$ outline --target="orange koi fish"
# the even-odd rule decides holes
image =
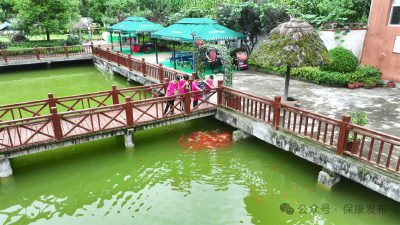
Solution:
[[[140,162],[144,160],[142,159],[141,159]]]
[[[294,200],[294,203],[298,204],[296,200]]]
[[[312,192],[314,191],[310,188],[307,189]]]
[[[272,165],[270,166],[274,167],[276,166]]]
[[[167,144],[167,146],[170,146],[170,144]]]
[[[284,197],[288,198],[289,197],[285,194],[284,193]]]
[[[293,188],[296,192],[297,189],[294,187]]]
[[[278,169],[277,167],[276,170],[280,171],[279,167]]]
[[[263,199],[259,198],[258,201],[262,203],[263,203]]]
[[[220,162],[218,162],[218,164],[223,164]]]

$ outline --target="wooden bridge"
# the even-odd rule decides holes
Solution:
[[[120,89],[113,86],[111,90],[81,95],[54,98],[50,93],[48,99],[0,106],[0,153],[14,151],[30,145],[52,141],[59,140],[121,128],[131,127],[137,125],[177,117],[187,116],[207,110],[223,107],[270,125],[275,129],[281,129],[327,146],[335,150],[337,155],[349,155],[357,160],[361,160],[398,174],[400,163],[400,138],[387,134],[352,124],[349,116],[343,116],[342,120],[332,118],[281,103],[279,96],[273,100],[252,95],[224,86],[219,82],[218,87],[212,89],[209,98],[199,100],[199,106],[193,108],[189,102],[192,98],[203,93],[188,91],[184,94],[176,95],[173,107],[175,114],[170,116],[171,108],[166,116],[162,111],[171,97],[160,97],[160,94],[166,90],[169,81],[176,76],[184,76],[184,72],[170,69],[163,66],[135,59],[129,55],[92,45],[88,51],[86,47],[81,51],[95,55],[116,64],[141,73],[160,82],[160,84],[139,87]],[[362,140],[355,144],[348,144],[348,135],[353,135],[355,140]],[[24,51],[36,57],[40,49],[33,51]],[[66,55],[69,47],[62,47]],[[179,106],[184,99],[184,110]],[[6,50],[2,50],[3,57],[8,54]],[[204,108],[205,103],[210,104]]]

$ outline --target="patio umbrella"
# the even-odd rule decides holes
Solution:
[[[121,33],[144,33],[157,31],[161,29],[163,29],[163,27],[154,23],[153,23],[142,17],[128,17],[123,21],[112,26],[107,29],[107,31],[114,32],[118,32],[121,36]],[[120,44],[121,53],[122,51],[122,44]],[[144,35],[143,37],[143,42],[144,40]],[[156,53],[157,55],[157,51],[156,49]]]
[[[167,40],[187,42],[192,42],[194,41],[191,33],[195,32],[197,38],[201,38],[205,42],[218,41],[241,40],[246,39],[246,36],[242,34],[220,25],[216,22],[210,19],[206,18],[185,18],[168,27],[156,32],[151,35],[153,39],[154,38],[162,39]],[[174,67],[176,70],[175,55],[175,50],[174,53]]]
[[[287,22],[283,23],[274,28],[252,54],[249,58],[257,65],[266,67],[269,66],[286,66],[287,68],[284,93],[284,99],[287,100],[288,94],[290,75],[290,67],[315,67],[330,64],[333,62],[333,58],[329,53],[322,40],[312,26],[302,19],[292,18]]]

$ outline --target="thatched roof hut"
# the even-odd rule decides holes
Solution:
[[[329,53],[320,37],[313,27],[305,21],[297,18],[292,18],[287,22],[283,23],[274,28],[259,46],[252,54],[250,58],[257,66],[287,66],[287,70],[285,90],[285,100],[287,99],[287,95],[290,75],[290,67],[304,67],[309,66],[313,67],[326,65],[333,63],[333,58]]]
[[[81,21],[76,23],[75,24],[72,29],[75,30],[77,30],[88,29],[88,25]]]

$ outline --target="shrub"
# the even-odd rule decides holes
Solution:
[[[17,34],[13,36],[11,40],[11,42],[24,42],[29,40],[25,37],[26,36],[20,34]]]
[[[369,78],[379,78],[380,80],[381,73],[380,69],[377,68],[373,66],[366,65],[364,66],[358,66],[356,70],[357,71],[361,73],[359,74],[368,79]]]
[[[354,72],[357,68],[359,64],[359,60],[358,59],[351,51],[344,48],[340,46],[337,47],[329,51],[332,56],[334,60],[333,64],[331,65],[326,66],[322,67],[321,68],[326,71],[337,72],[345,72],[343,73],[350,72]]]
[[[238,48],[234,49],[233,51],[231,51],[230,55],[232,58],[236,58],[237,57],[236,54],[238,52],[246,52],[248,51],[244,48]]]
[[[69,37],[65,42],[65,43],[67,46],[80,45],[82,44],[82,41],[78,38],[73,37]]]
[[[4,43],[0,41],[0,49],[6,46],[5,45]]]

